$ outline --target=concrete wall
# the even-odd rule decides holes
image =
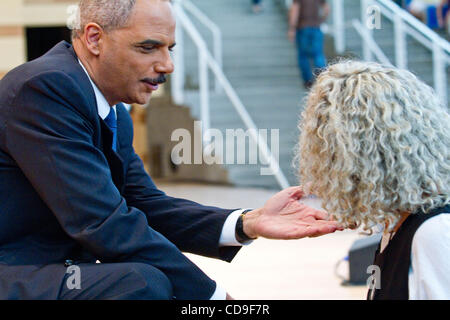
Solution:
[[[68,17],[67,8],[71,5],[75,4],[79,1],[63,0],[0,0],[0,79],[10,70],[26,61],[26,50],[25,27],[42,27],[65,26]]]
[[[190,108],[173,104],[170,98],[169,90],[166,89],[165,95],[158,97],[153,97],[145,111],[147,119],[147,138],[148,154],[143,156],[147,161],[148,169],[152,177],[170,181],[193,181],[220,184],[229,184],[228,173],[226,169],[221,165],[217,164],[207,165],[206,163],[198,164],[186,164],[174,165],[171,159],[172,150],[180,141],[171,141],[171,137],[173,132],[178,129],[186,129],[190,134],[191,138],[195,136],[194,120],[190,112]],[[191,155],[194,155],[196,142],[192,141],[191,148]],[[139,146],[135,142],[135,148]],[[136,131],[136,122],[135,124],[135,133]]]

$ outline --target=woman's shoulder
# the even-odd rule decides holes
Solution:
[[[450,250],[450,213],[442,213],[428,219],[422,223],[415,233],[413,238],[412,249],[412,253],[415,253],[419,251],[426,251],[428,255],[433,252],[439,252],[439,250]]]

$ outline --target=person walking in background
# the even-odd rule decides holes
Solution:
[[[323,48],[323,34],[319,26],[324,22],[330,11],[329,6],[325,0],[294,0],[289,12],[289,26],[288,37],[291,42],[296,42],[298,53],[298,61],[304,83],[305,88],[309,88],[313,84],[315,76],[311,67],[311,61],[315,69],[324,68],[326,65],[326,60]]]
[[[437,7],[437,15],[438,23],[439,27],[444,29],[448,31],[450,12],[450,0],[441,0],[440,4]]]

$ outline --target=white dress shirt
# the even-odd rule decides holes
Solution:
[[[236,240],[235,233],[235,229],[237,221],[242,212],[247,209],[241,209],[233,212],[229,215],[224,224],[221,234],[219,242],[219,246],[241,246],[244,245]],[[108,116],[111,107],[104,96],[92,80],[89,75],[83,64],[78,60],[83,69],[87,75],[90,81],[94,91],[96,99],[98,111],[99,116],[104,119]],[[222,288],[216,285],[216,289],[213,295],[210,299],[213,300],[226,300],[226,291]],[[112,107],[117,115],[116,106],[112,106]],[[247,245],[253,241],[250,241],[244,244]]]

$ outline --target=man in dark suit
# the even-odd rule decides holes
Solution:
[[[175,23],[169,2],[160,0],[82,0],[80,4],[80,22],[74,33],[73,46],[63,41],[42,57],[19,67],[7,74],[0,83],[0,299],[224,299],[226,293],[180,252],[184,251],[231,261],[239,249],[240,243],[259,236],[280,239],[292,239],[325,234],[338,230],[336,223],[326,220],[327,214],[297,203],[303,193],[300,187],[289,188],[272,197],[264,207],[242,215],[242,210],[228,210],[205,206],[186,200],[169,197],[155,186],[132,147],[133,134],[132,121],[121,102],[145,104],[149,101],[151,94],[173,69],[170,52],[174,45]],[[78,285],[71,287],[72,274],[65,271],[78,267]]]

